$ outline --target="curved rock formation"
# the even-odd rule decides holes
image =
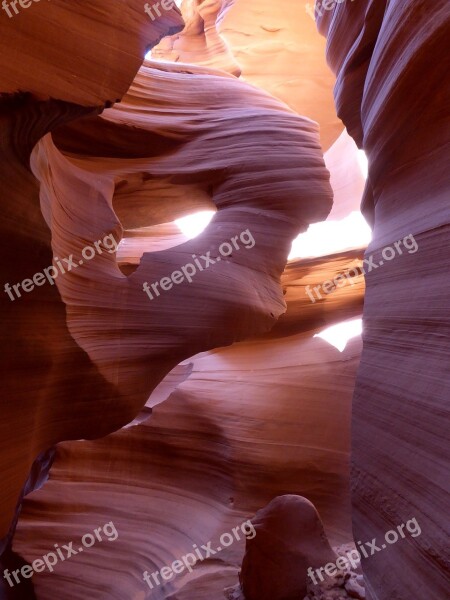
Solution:
[[[68,3],[63,0],[50,0],[52,2],[28,3],[28,7],[19,8],[9,5],[8,11],[2,12],[0,20],[0,38],[2,42],[2,50],[0,58],[0,93],[30,92],[38,99],[52,98],[87,106],[101,106],[118,101],[126,92],[132,80],[142,63],[142,58],[146,50],[155,46],[163,36],[176,32],[183,28],[183,22],[175,4],[158,19],[151,21],[144,11],[142,2],[134,0],[116,0],[109,2],[102,0],[91,0],[88,4]]]
[[[443,0],[336,2],[330,10],[318,8],[320,37],[306,7],[288,0],[182,0],[180,13],[173,2],[153,20],[136,0],[95,1],[87,5],[29,1],[2,4],[0,27],[4,50],[0,59],[0,177],[3,280],[1,465],[3,476],[0,519],[2,567],[14,572],[73,541],[75,554],[13,587],[1,577],[0,594],[9,600],[111,599],[217,600],[239,596],[238,575],[246,541],[242,536],[227,547],[218,540],[278,496],[303,496],[319,510],[328,539],[338,554],[352,550],[349,478],[351,401],[361,349],[359,337],[341,352],[319,337],[328,326],[361,316],[365,291],[362,237],[304,252],[305,237],[290,243],[313,222],[328,219],[323,230],[311,228],[311,236],[332,236],[332,226],[353,216],[364,192],[363,208],[375,231],[365,259],[385,266],[366,269],[364,351],[356,389],[353,422],[353,525],[357,547],[414,518],[421,528],[363,561],[371,600],[445,598],[448,558],[444,535],[443,402],[448,386],[445,331],[448,321],[442,275],[448,264],[448,176],[441,163],[448,144],[446,62],[433,60],[444,51],[450,12]],[[248,552],[242,576],[248,599],[305,594],[307,600],[366,596],[359,571],[349,569],[317,587],[305,586],[305,565],[335,559],[330,549],[313,559],[314,540],[300,539],[303,568],[286,577],[296,522],[289,510],[283,524],[283,560],[274,576],[271,561],[258,579],[251,572],[265,561]],[[216,212],[206,231],[192,240],[180,232],[175,220],[200,209]],[[175,577],[163,578],[161,569],[211,542],[216,551]],[[79,540],[109,523],[118,534],[80,551]],[[417,244],[389,260],[384,247],[413,234]],[[324,52],[337,76],[334,100],[349,133],[344,132],[331,100],[333,76],[324,63]],[[354,139],[369,157],[368,183],[360,168]],[[249,549],[262,548],[266,534],[248,541]],[[145,573],[161,573],[158,585],[147,585]],[[153,58],[141,64],[149,47]]]
[[[308,582],[307,572],[310,567],[316,568],[335,561],[336,557],[326,537],[320,517],[315,508],[308,500],[299,496],[288,495],[275,498],[269,505],[259,511],[252,520],[257,536],[246,540],[246,550],[240,575],[240,581],[246,600],[295,600],[306,595]]]
[[[313,124],[299,118],[271,98],[231,78],[219,77],[195,68],[190,76],[185,67],[154,69],[144,67],[131,90],[118,107],[104,112],[97,127],[98,135],[104,140],[102,121],[116,125],[116,135],[133,125],[143,130],[158,131],[162,138],[186,137],[176,151],[134,163],[112,158],[102,167],[101,176],[91,183],[92,173],[96,173],[95,147],[89,138],[89,154],[75,159],[62,157],[48,139],[37,147],[31,164],[41,183],[41,203],[52,233],[52,244],[55,254],[80,256],[84,244],[92,245],[106,233],[121,237],[120,226],[112,207],[115,177],[122,179],[129,173],[143,173],[148,181],[170,178],[172,185],[196,182],[209,187],[211,200],[219,209],[206,232],[195,240],[156,254],[145,253],[137,269],[127,278],[120,273],[113,255],[105,255],[83,267],[83,273],[72,271],[56,281],[67,311],[69,329],[106,378],[125,394],[141,391],[147,395],[169,370],[190,354],[232,342],[267,329],[284,310],[279,281],[291,240],[307,223],[324,218],[331,208],[331,192]],[[210,250],[216,259],[220,245],[243,232],[250,232],[252,253],[237,250],[220,264],[212,264],[188,284],[182,285],[151,304],[143,289],[144,282],[155,282]],[[82,195],[94,203],[98,226],[85,227],[86,206],[78,198]],[[247,150],[256,143],[262,143],[270,160]],[[222,127],[219,135],[213,132],[214,116],[221,114]],[[166,97],[164,114],[150,107],[157,105],[163,93]],[[225,314],[234,324],[232,328],[218,325]],[[103,347],[97,342],[106,329],[109,333]],[[270,122],[270,136],[261,135],[261,129]],[[205,285],[210,289],[208,306],[204,306]],[[180,303],[185,310],[178,320],[174,316]],[[192,119],[192,112],[199,115],[196,126]],[[249,298],[249,277],[254,290]],[[134,348],[133,353],[124,353],[124,347]],[[256,259],[259,270],[251,270]],[[244,119],[247,127],[239,133]],[[166,113],[179,116],[167,119]],[[278,195],[283,184],[283,199]],[[160,323],[168,323],[163,332]],[[221,95],[212,97],[213,90]]]
[[[38,143],[32,157],[32,169],[40,181],[40,202],[45,223],[38,209],[37,186],[24,164],[28,153],[21,145],[16,179],[8,175],[7,190],[22,182],[6,200],[14,226],[25,208],[31,206],[22,230],[8,238],[6,282],[22,281],[52,266],[56,270],[67,256],[74,260],[54,282],[48,281],[6,302],[11,325],[17,327],[3,338],[24,350],[4,366],[9,398],[5,422],[17,422],[17,411],[27,409],[23,426],[3,436],[5,463],[16,457],[16,466],[7,483],[8,494],[4,501],[3,532],[7,532],[18,496],[35,455],[62,440],[102,436],[132,421],[162,378],[185,357],[268,330],[285,308],[279,281],[292,238],[310,222],[324,218],[331,208],[331,192],[318,141],[317,127],[267,95],[233,78],[199,68],[146,66],[122,104],[89,121],[89,128],[73,124],[68,130],[79,154],[63,155],[48,136]],[[127,276],[122,273],[110,248],[103,241],[94,260],[80,259],[84,248],[108,237],[118,242],[123,230],[113,208],[115,183],[142,173],[142,182],[170,180],[172,186],[180,185],[180,194],[195,182],[204,197],[206,191],[219,210],[206,233],[195,240],[156,254],[145,253],[137,269]],[[4,120],[27,140],[28,150],[49,127],[56,128],[59,120],[69,120],[90,111],[54,101],[44,103],[26,97],[22,105],[13,98]],[[156,281],[191,261],[248,230],[250,246],[197,274],[195,280],[172,290],[162,302],[150,302],[143,290],[143,283]],[[17,385],[17,375],[28,355],[31,365],[26,390]],[[107,141],[111,157],[98,160],[92,133],[99,137],[98,157]],[[4,154],[13,159],[18,144],[12,132]],[[222,131],[215,131],[216,116],[221,115]],[[174,308],[183,305],[184,312],[175,318]],[[257,145],[264,145],[264,154],[251,151]],[[75,397],[68,407],[64,400],[70,392]],[[160,141],[158,151],[150,145]],[[40,394],[29,394],[30,386]],[[17,448],[28,449],[21,456]],[[57,134],[64,140],[63,128]]]
[[[293,110],[318,122],[320,126],[321,143],[325,150],[329,148],[343,130],[342,122],[337,118],[332,95],[333,75],[324,62],[325,42],[317,33],[313,18],[304,3],[290,0],[278,0],[274,3],[267,0],[184,0],[181,9],[187,27],[180,33],[164,39],[152,52],[152,59],[171,60],[209,66],[242,76],[245,80],[284,102]]]
[[[146,47],[151,47],[164,35],[182,29],[182,21],[177,10],[172,8],[156,25],[146,18],[138,1],[125,0],[115,3],[116,13],[105,0],[96,0],[85,8],[57,1],[18,7],[9,6],[0,19],[0,34],[3,44],[0,62],[0,118],[2,130],[0,176],[3,212],[1,249],[3,262],[2,274],[5,285],[23,281],[53,264],[50,235],[39,206],[39,187],[30,170],[29,161],[33,146],[50,130],[62,123],[96,111],[124,94],[135,76]],[[64,306],[55,286],[46,285],[29,296],[19,291],[20,297],[9,289],[1,299],[4,322],[1,335],[3,349],[1,371],[4,387],[1,428],[1,461],[4,480],[0,516],[0,537],[7,536],[23,488],[35,458],[62,439],[81,437],[80,425],[85,419],[92,420],[100,413],[110,411],[119,394],[99,374],[97,368],[73,340],[67,329]],[[73,395],[76,399],[69,408],[65,400]],[[97,409],[92,405],[92,397],[96,397]]]
[[[353,517],[355,540],[383,539],[386,532],[414,517],[420,525],[421,535],[398,542],[402,546],[389,546],[363,562],[366,581],[373,599],[445,598],[449,588],[448,520],[444,500],[449,490],[444,458],[446,405],[450,388],[448,364],[448,285],[443,275],[449,269],[449,219],[448,198],[450,179],[444,158],[450,141],[448,112],[449,90],[447,48],[450,25],[450,7],[446,0],[391,2],[365,0],[338,4],[318,17],[319,30],[327,37],[327,58],[337,76],[335,94],[337,109],[348,130],[369,158],[369,178],[363,204],[364,213],[374,224],[374,238],[367,251],[379,262],[383,248],[406,236],[413,235],[418,248],[367,274],[366,281],[364,348],[355,391],[353,422]]]
[[[152,59],[159,60],[169,60],[175,62],[182,62],[210,67],[222,70],[238,77],[241,75],[241,69],[226,41],[220,32],[220,27],[228,10],[235,4],[235,0],[201,0],[193,2],[181,2],[181,9],[185,23],[185,27],[181,33],[165,37],[157,47],[152,50]]]
[[[75,600],[95,593],[101,598],[122,598],[126,592],[132,597],[150,590],[143,580],[143,571],[155,572],[192,550],[193,544],[200,546],[211,540],[215,549],[221,534],[230,531],[286,490],[310,498],[319,509],[330,541],[334,546],[351,540],[348,476],[349,468],[349,431],[351,400],[361,344],[357,339],[341,353],[308,331],[295,336],[241,343],[192,358],[192,373],[165,401],[154,407],[151,417],[137,426],[120,430],[101,440],[60,443],[50,481],[40,490],[27,497],[13,547],[30,562],[43,555],[43,549],[79,540],[84,535],[112,519],[120,535],[116,541],[98,545],[58,565],[53,573],[37,573],[32,577],[38,597],[57,600],[62,586],[68,600]],[[244,538],[205,561],[196,563],[193,574],[185,573],[151,590],[154,598],[177,597],[207,600],[223,598],[223,588],[236,584],[244,549]],[[111,578],[111,564],[116,565],[117,576]],[[82,579],[73,584],[82,569]]]

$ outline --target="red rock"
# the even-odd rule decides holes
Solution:
[[[319,516],[313,504],[303,497],[291,495],[286,495],[275,498],[251,520],[257,534],[251,539],[247,539],[245,554],[240,575],[241,586],[246,600],[296,600],[306,594],[308,581],[307,570],[311,567],[315,569],[335,561],[336,557],[328,542]]]
[[[363,202],[363,212],[374,225],[374,238],[367,251],[379,262],[383,248],[412,235],[417,246],[366,276],[364,347],[356,385],[352,428],[353,492],[353,516],[355,540],[383,539],[386,532],[415,518],[423,533],[408,537],[363,561],[364,576],[373,599],[445,598],[448,594],[448,566],[450,559],[448,544],[447,512],[444,505],[448,476],[443,457],[446,435],[444,423],[448,416],[449,377],[448,362],[448,278],[443,277],[450,263],[448,199],[450,184],[445,156],[450,139],[448,108],[448,62],[435,58],[446,56],[450,21],[450,6],[445,0],[392,2],[364,1],[342,3],[319,18],[319,29],[327,38],[327,59],[337,76],[335,95],[338,113],[358,145],[364,149],[369,159],[369,178]]]

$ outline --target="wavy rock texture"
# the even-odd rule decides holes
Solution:
[[[356,386],[353,417],[353,516],[355,540],[383,539],[385,532],[414,517],[423,531],[419,537],[405,539],[364,561],[365,579],[373,599],[445,598],[449,588],[448,518],[444,500],[448,495],[448,476],[445,470],[447,402],[450,388],[448,364],[448,279],[444,275],[450,262],[448,197],[450,186],[448,168],[443,158],[448,152],[450,133],[448,112],[449,94],[447,49],[450,26],[450,6],[445,0],[428,1],[382,2],[368,0],[338,5],[318,19],[320,31],[327,36],[327,58],[337,75],[335,95],[338,112],[353,137],[369,156],[370,170],[363,211],[374,224],[374,238],[368,249],[379,261],[382,248],[412,233],[418,244],[417,252],[405,255],[368,274],[364,313],[365,324],[364,349]]]
[[[151,22],[139,2],[92,2],[88,8],[52,0],[0,21],[5,48],[0,63],[0,123],[2,127],[0,177],[3,210],[1,246],[5,282],[16,283],[73,254],[76,268],[11,302],[5,293],[2,374],[5,389],[1,425],[3,567],[15,568],[81,536],[113,520],[119,539],[100,543],[11,590],[2,579],[0,593],[7,599],[125,599],[218,600],[236,584],[244,550],[243,539],[158,589],[150,590],[141,576],[167,564],[237,526],[278,495],[304,495],[319,509],[331,545],[351,542],[349,482],[351,399],[362,346],[357,338],[341,353],[316,336],[328,325],[361,315],[364,292],[360,246],[329,255],[286,262],[292,239],[314,221],[342,219],[358,208],[364,188],[353,142],[337,117],[330,97],[334,78],[323,62],[325,46],[304,6],[281,0],[277,5],[253,0],[182,2],[185,30],[176,7]],[[320,31],[328,37],[327,58],[337,76],[334,100],[349,133],[370,158],[369,180],[364,192],[364,211],[376,228],[369,252],[379,261],[382,248],[413,232],[420,247],[368,274],[363,360],[357,382],[353,420],[353,515],[355,540],[381,539],[386,531],[415,516],[423,529],[419,537],[402,540],[364,562],[368,588],[373,600],[445,598],[448,557],[445,545],[443,493],[444,401],[448,387],[445,332],[449,321],[442,275],[448,267],[448,176],[440,162],[448,144],[446,64],[443,59],[449,12],[443,1],[344,2],[318,19]],[[197,258],[248,229],[256,243],[196,274],[191,284],[181,284],[150,301],[142,288]],[[207,208],[217,212],[204,234],[189,242],[175,227],[174,218]],[[308,590],[307,598],[363,597],[359,573],[344,582],[332,582],[330,589]],[[352,268],[351,282],[312,304],[305,290]],[[80,265],[81,250],[108,235],[121,242],[116,254],[103,250]],[[149,61],[136,73],[146,49],[152,47],[152,57],[176,63]],[[55,462],[46,481],[57,443]]]
[[[140,1],[115,2],[113,11],[109,2],[96,0],[84,8],[55,0],[21,9],[11,19],[2,11],[0,30],[3,45],[0,60],[0,118],[2,131],[0,176],[2,200],[2,228],[1,245],[4,281],[12,284],[30,277],[52,264],[50,234],[39,207],[39,187],[29,168],[30,151],[42,136],[61,123],[95,111],[88,106],[109,104],[125,93],[139,68],[145,48],[153,46],[163,35],[182,28],[182,21],[176,8],[170,11],[155,25],[144,17]],[[64,306],[55,287],[47,285],[20,299],[11,300],[2,294],[2,378],[5,394],[2,403],[1,438],[2,447],[0,453],[5,483],[2,492],[0,518],[0,538],[8,533],[23,488],[35,458],[60,440],[80,437],[85,419],[92,420],[100,412],[109,412],[118,395],[72,338],[67,329]],[[66,399],[73,396],[77,399],[68,407]],[[96,410],[92,402],[93,395],[98,402]]]
[[[120,536],[58,565],[54,573],[37,573],[33,578],[38,598],[58,599],[63,588],[67,598],[132,598],[143,599],[150,591],[141,577],[145,569],[151,573],[192,550],[192,544],[204,544],[211,540],[216,548],[219,536],[240,524],[276,496],[288,492],[308,496],[319,509],[332,544],[350,541],[349,502],[349,431],[351,400],[361,344],[359,339],[350,343],[342,354],[312,334],[332,323],[361,314],[364,289],[361,276],[354,285],[336,290],[315,305],[310,302],[303,288],[307,283],[333,277],[362,258],[360,250],[329,257],[290,262],[281,278],[287,310],[270,333],[253,342],[243,342],[189,359],[188,379],[181,383],[187,371],[171,374],[152,394],[146,406],[154,406],[151,418],[139,417],[139,425],[112,434],[101,441],[61,443],[49,484],[27,497],[15,540],[15,549],[31,562],[49,548],[69,542],[113,519]],[[152,598],[221,600],[224,588],[236,585],[244,548],[243,539],[211,559],[197,564],[192,575],[182,576],[152,591]],[[165,401],[161,401],[179,381],[177,389]]]
[[[10,7],[11,18],[5,11],[0,14],[0,38],[2,42],[2,51],[0,55],[0,93],[29,92],[42,99],[54,98],[86,106],[95,106],[115,102],[123,96],[142,63],[142,57],[147,49],[152,48],[164,35],[181,30],[183,22],[175,5],[157,20],[151,21],[144,11],[141,0],[92,0],[88,3],[73,2],[69,3],[62,0],[30,2],[28,8],[18,8],[18,15]]]
[[[245,342],[196,357],[178,373],[172,372],[151,395],[146,408],[135,421],[139,425],[124,429],[98,441],[61,443],[49,484],[27,497],[13,548],[31,562],[47,549],[73,540],[113,519],[120,537],[60,564],[54,573],[38,573],[33,578],[38,598],[59,598],[61,588],[67,598],[144,598],[149,589],[141,578],[144,570],[154,571],[192,550],[193,543],[204,544],[247,519],[275,496],[288,492],[308,496],[319,509],[333,545],[351,540],[349,517],[349,437],[350,407],[361,342],[354,340],[342,354],[312,334],[337,321],[360,315],[364,290],[362,276],[355,276],[355,284],[334,291],[313,305],[305,292],[305,285],[318,283],[360,263],[361,249],[326,257],[291,261],[281,279],[287,311],[263,339]],[[198,564],[192,576],[181,577],[152,592],[154,598],[223,599],[223,588],[236,585],[244,548],[242,539],[213,559]],[[127,179],[120,175],[113,201],[120,207],[123,225],[135,227],[141,224],[134,210],[127,216],[126,204],[143,181],[142,202],[151,188],[141,175],[129,178],[134,192],[122,183]],[[160,237],[149,237],[148,233],[136,236],[136,259],[123,254],[126,266],[136,268],[143,251],[160,248]],[[147,224],[166,220],[168,214],[152,195],[143,218]],[[55,137],[60,141],[77,127],[66,126]],[[358,178],[343,180],[340,188],[357,186]],[[205,200],[204,194],[191,194],[196,207]],[[176,235],[173,226],[166,225],[161,229]],[[354,206],[347,206],[338,212],[343,216]],[[170,188],[156,181],[155,190]],[[176,384],[178,389],[161,404]],[[187,207],[180,198],[180,213]],[[327,155],[326,162],[331,165],[334,156]],[[80,154],[83,139],[77,141]],[[185,240],[178,234],[177,244]],[[145,420],[153,406],[152,417]]]
[[[235,4],[237,0],[202,0],[191,2],[181,2],[181,10],[185,23],[185,27],[180,35],[170,36],[165,37],[158,46],[152,50],[152,58],[158,60],[169,60],[175,62],[182,62],[201,65],[222,70],[238,77],[241,75],[241,69],[224,37],[221,33],[221,25],[228,10]]]
[[[241,343],[190,359],[194,366],[190,377],[165,401],[153,408],[152,416],[140,425],[116,432],[99,441],[60,443],[50,480],[44,488],[27,497],[15,540],[15,549],[29,561],[41,556],[45,549],[73,540],[77,548],[82,535],[113,519],[119,533],[117,541],[103,543],[58,565],[54,573],[38,573],[33,578],[38,598],[58,599],[63,588],[68,599],[91,598],[139,598],[150,591],[141,576],[145,569],[152,573],[189,552],[194,544],[206,544],[210,539],[216,549],[220,535],[233,529],[276,496],[289,492],[309,497],[319,509],[332,544],[351,540],[348,486],[350,407],[361,342],[354,339],[342,354],[309,331],[295,336]],[[181,576],[152,591],[151,598],[222,599],[224,587],[236,585],[244,548],[244,539],[206,561],[197,564],[192,575]]]
[[[120,272],[114,254],[104,255],[55,282],[66,305],[69,330],[106,378],[126,395],[131,390],[148,395],[156,384],[182,359],[194,353],[232,342],[268,329],[285,310],[278,282],[292,238],[310,222],[325,217],[331,208],[331,190],[313,124],[296,116],[270,97],[231,78],[218,76],[194,68],[192,74],[179,67],[160,69],[144,67],[130,91],[119,106],[106,112],[91,129],[103,140],[110,129],[119,137],[121,128],[140,127],[144,143],[146,130],[155,131],[170,141],[178,137],[176,150],[153,158],[131,161],[113,157],[102,163],[101,173],[92,185],[92,174],[100,171],[94,157],[64,158],[52,145],[49,139],[39,145],[33,158],[33,168],[41,182],[41,203],[52,233],[52,246],[56,255],[79,257],[86,242],[91,245],[106,233],[121,237],[120,224],[113,210],[114,177],[124,178],[128,174],[143,173],[148,181],[170,178],[173,185],[196,182],[209,188],[210,196],[218,211],[206,232],[195,240],[156,254],[145,253],[137,269],[127,277]],[[155,282],[210,250],[216,258],[220,244],[247,230],[251,232],[254,248],[240,249],[220,264],[216,263],[197,275],[190,285],[186,283],[150,303],[142,288],[144,282]],[[86,206],[78,199],[83,195],[91,207],[94,202],[96,221],[86,231],[85,218]],[[249,148],[256,144],[264,145],[266,154],[250,153]],[[221,115],[221,133],[214,131],[216,113]],[[104,345],[98,343],[103,331],[109,331]],[[96,153],[90,137],[85,149]],[[234,327],[219,325],[224,316]],[[261,131],[270,122],[270,137]],[[126,152],[126,143],[121,143],[118,155]],[[154,109],[164,98],[164,111]],[[184,306],[183,313],[176,317],[180,305]],[[167,323],[162,332],[160,323]]]
[[[57,279],[56,286],[46,285],[13,301],[6,300],[7,329],[3,340],[21,350],[3,364],[8,399],[4,424],[20,421],[16,414],[26,412],[17,429],[4,432],[5,489],[2,532],[7,533],[20,491],[36,454],[64,439],[98,437],[131,422],[146,402],[152,390],[179,361],[199,351],[226,344],[269,329],[285,309],[279,281],[292,238],[310,222],[324,218],[331,208],[331,192],[318,141],[316,125],[292,112],[271,97],[231,78],[197,68],[144,68],[122,104],[89,123],[88,132],[80,125],[68,130],[79,149],[78,156],[65,157],[47,136],[37,145],[32,158],[33,171],[40,180],[40,197],[43,219],[38,208],[37,185],[24,164],[29,150],[46,130],[89,111],[62,103],[15,99],[5,111],[6,130],[4,155],[15,161],[4,172],[8,217],[3,224],[9,236],[4,253],[8,266],[5,279],[12,283],[31,276],[52,264],[49,228],[54,261],[73,254],[77,263],[82,249],[109,234],[119,240],[123,229],[113,209],[115,184],[141,173],[143,182],[168,180],[183,193],[193,183],[200,189],[193,194],[193,203],[207,195],[219,210],[207,232],[196,240],[154,255],[145,253],[138,268],[128,276],[121,272],[114,255],[106,252]],[[240,251],[168,295],[166,303],[150,302],[142,290],[143,281],[155,281],[191,259],[192,253],[202,254],[250,227],[256,248]],[[29,375],[22,388],[18,383],[18,372],[28,363]],[[175,317],[174,307],[184,305],[184,316]],[[106,142],[110,149],[109,157],[99,160]],[[21,229],[9,232],[16,225],[25,210]],[[216,132],[215,121],[219,113],[223,128]],[[20,131],[27,143],[20,145],[15,134]],[[264,147],[264,154],[251,151],[255,145]],[[100,138],[96,149],[92,134]],[[148,225],[144,214],[141,225]]]
[[[321,142],[324,149],[329,148],[342,131],[342,122],[337,118],[332,95],[334,77],[324,62],[325,42],[317,33],[314,22],[304,3],[290,0],[278,0],[274,3],[267,0],[198,0],[192,3],[184,0],[180,7],[187,26],[181,33],[164,39],[152,52],[152,58],[186,62],[218,68],[237,75],[283,101],[299,114],[305,115],[319,123],[321,128]]]

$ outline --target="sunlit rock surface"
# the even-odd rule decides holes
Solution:
[[[248,82],[268,92],[285,103],[299,114],[305,115],[319,123],[321,130],[321,142],[324,149],[329,148],[343,130],[342,122],[337,118],[332,95],[334,77],[324,60],[325,42],[317,33],[313,17],[303,1],[281,0],[272,3],[267,0],[201,0],[194,2],[184,0],[180,7],[187,26],[182,32],[163,40],[152,52],[152,58],[205,65],[239,75]]]

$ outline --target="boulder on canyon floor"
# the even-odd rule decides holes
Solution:
[[[307,571],[309,567],[316,568],[335,561],[336,557],[328,541],[319,515],[313,504],[304,497],[293,495],[278,496],[255,515],[252,521],[257,536],[246,541],[246,550],[240,575],[241,586],[246,600],[298,600],[307,594]]]

